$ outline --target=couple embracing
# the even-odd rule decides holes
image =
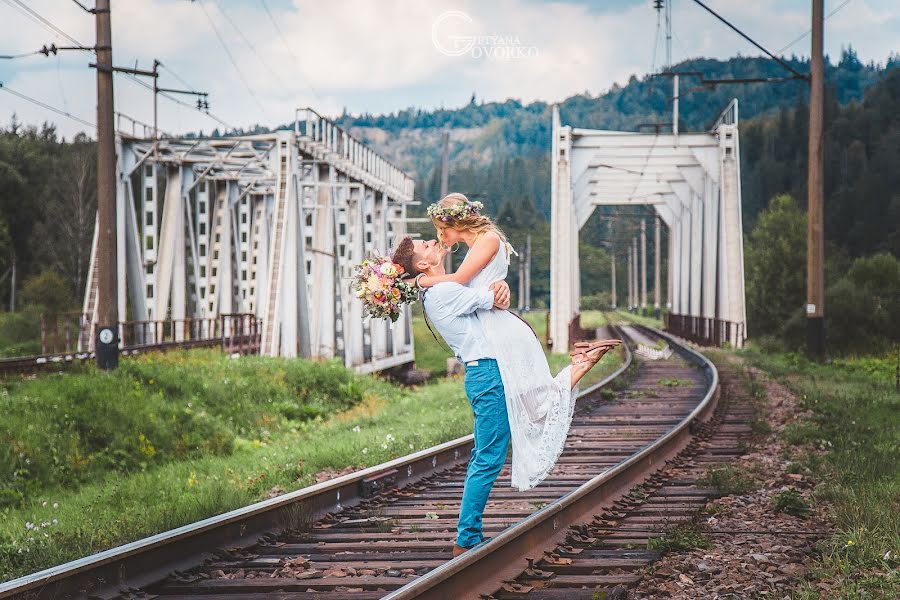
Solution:
[[[553,378],[541,345],[530,326],[509,310],[509,289],[506,279],[512,249],[501,230],[482,211],[483,205],[455,192],[427,208],[437,232],[437,240],[402,239],[391,257],[392,267],[383,270],[404,278],[413,277],[423,302],[425,314],[465,367],[465,391],[474,412],[474,444],[466,476],[453,555],[457,556],[483,541],[482,516],[491,489],[504,464],[508,448],[512,444],[511,485],[522,492],[539,484],[551,471],[563,449],[573,415],[578,382],[620,339],[576,344],[571,363]],[[456,272],[449,275],[442,266],[450,245],[465,244],[469,251]],[[412,288],[405,284],[403,295],[407,297]],[[395,289],[393,294],[402,300],[400,292]]]

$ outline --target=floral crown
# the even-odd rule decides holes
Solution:
[[[480,202],[467,200],[467,201],[455,203],[450,206],[442,206],[438,203],[431,204],[427,209],[427,213],[431,218],[446,222],[453,220],[462,219],[474,214],[478,214],[485,206]]]
[[[402,266],[393,262],[390,258],[382,256],[376,252],[355,267],[354,285],[356,297],[361,300],[368,315],[375,318],[386,318],[394,322],[399,318],[402,305],[414,302],[418,299],[418,292],[411,280],[404,280],[405,271]]]

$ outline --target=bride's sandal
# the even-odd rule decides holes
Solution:
[[[570,356],[574,358],[592,351],[598,348],[605,347],[613,348],[621,344],[622,340],[615,339],[613,340],[603,340],[591,342],[578,342],[574,344],[574,350],[570,352]]]

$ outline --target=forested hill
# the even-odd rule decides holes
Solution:
[[[545,216],[549,214],[549,185],[550,105],[542,101],[524,105],[513,98],[504,102],[478,103],[474,97],[466,107],[428,111],[412,108],[387,115],[343,115],[338,121],[416,176],[418,196],[433,200],[439,192],[437,170],[441,133],[445,127],[451,129],[451,188],[482,197],[497,212],[503,202],[529,200]],[[594,97],[587,93],[570,97],[559,104],[562,122],[579,127],[636,130],[640,124],[671,121],[671,78],[647,76],[640,79],[633,76],[625,86],[614,85],[608,92]],[[777,114],[781,109],[805,103],[807,86],[802,80],[782,83],[731,85],[691,90],[699,81],[687,75],[681,79],[680,128],[684,131],[706,130],[733,97],[739,98],[741,122],[760,115]],[[890,57],[884,67],[860,62],[853,50],[846,50],[837,64],[827,63],[826,80],[832,102],[842,105],[861,99],[866,89],[883,78],[884,73],[900,63],[900,57]],[[768,59],[738,57],[725,61],[706,59],[687,60],[673,69],[680,72],[702,72],[707,79],[781,77],[788,73],[782,67]],[[808,72],[808,63],[793,58],[787,62],[801,73]],[[752,213],[766,200],[747,198]],[[748,215],[751,224],[754,214]]]

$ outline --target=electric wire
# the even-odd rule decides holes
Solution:
[[[660,35],[661,25],[661,18],[660,11],[657,11],[656,33],[655,33],[653,50],[651,68],[650,72],[653,73],[656,71],[656,62],[658,47],[658,43]]]
[[[8,55],[0,55],[0,59],[11,60],[18,59],[35,55],[42,53],[39,49],[38,51],[29,52],[25,53]]]
[[[807,30],[807,31],[779,50],[775,53],[780,55],[793,46],[798,43],[811,34],[811,30]],[[824,17],[823,21],[826,21],[846,6],[852,0],[845,0],[843,2],[831,11]]]
[[[49,20],[20,0],[3,0],[10,6],[17,8],[33,21],[55,34],[64,38],[77,46],[79,50],[93,53],[93,49],[86,46]],[[234,126],[221,119],[210,112],[188,103],[182,101],[164,92],[158,93],[168,100],[206,115],[224,127],[234,129]],[[152,91],[153,87],[132,74],[124,73],[127,79]],[[190,88],[182,79],[173,73],[174,77]],[[168,69],[171,74],[173,71]]]
[[[305,73],[299,59],[292,49],[267,4],[266,0],[260,0],[261,3],[267,15],[278,35],[282,43],[292,58],[298,71],[303,78],[307,86],[318,101],[322,100],[309,78]]]
[[[186,87],[189,91],[196,92],[192,85],[188,83],[185,79],[180,76],[169,66],[157,60],[157,65],[163,68],[179,82]]]
[[[244,33],[243,31],[221,6],[218,6],[220,12],[231,25],[251,51],[251,52],[274,78],[282,88],[290,88],[277,73],[259,53],[254,45]]]
[[[90,127],[96,129],[96,125],[86,120],[76,116],[66,111],[60,109],[28,96],[10,88],[1,82],[0,83],[0,90],[4,91],[45,109],[66,117],[73,120]]]
[[[88,51],[92,51],[92,49],[86,46],[74,38],[33,9],[29,7],[21,0],[5,0],[10,6],[17,7],[33,20],[46,28],[50,31],[68,40],[83,50]]]
[[[741,36],[747,41],[760,50],[787,70],[798,77],[807,78],[807,76],[800,73],[779,57],[768,50],[750,37],[736,26],[715,11],[700,0],[693,0],[693,1]]]
[[[245,78],[228,46],[202,0],[198,0],[197,4],[199,4],[211,26],[215,35],[229,60],[237,73],[240,80],[247,91],[256,103],[266,120],[272,121],[259,99]]]

